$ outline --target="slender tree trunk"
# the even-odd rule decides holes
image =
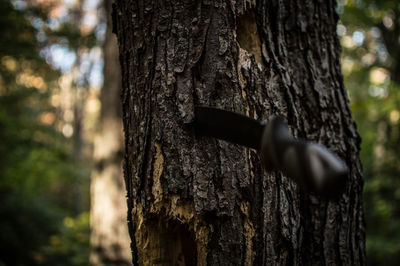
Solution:
[[[134,263],[143,265],[365,265],[365,240],[362,201],[362,177],[359,156],[360,139],[351,115],[340,69],[340,46],[336,34],[337,17],[334,0],[233,1],[139,1],[117,0],[114,9],[114,30],[118,35],[123,82],[122,102],[125,133],[125,175],[128,192],[128,216]],[[338,202],[328,201],[305,193],[294,183],[281,174],[263,172],[258,154],[253,150],[210,138],[196,136],[190,123],[194,119],[194,105],[213,106],[242,113],[257,119],[265,119],[276,113],[286,118],[294,135],[324,144],[346,161],[350,169],[349,180],[346,190]]]
[[[99,130],[95,140],[94,153],[95,168],[92,174],[91,187],[91,250],[90,261],[92,265],[131,265],[130,240],[126,220],[127,222],[126,190],[124,185],[122,167],[122,151],[123,143],[122,114],[120,98],[121,82],[121,77],[120,68],[118,60],[118,49],[116,37],[111,33],[111,16],[109,15],[107,30],[103,48],[104,58],[104,85],[102,90],[100,99],[101,103],[101,110],[99,126]],[[111,0],[105,0],[105,6],[106,14],[111,14]]]

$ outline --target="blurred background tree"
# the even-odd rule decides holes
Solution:
[[[90,265],[105,265],[131,265],[132,261],[129,232],[127,222],[127,215],[128,211],[125,186],[122,167],[124,144],[122,118],[122,104],[120,98],[122,83],[117,42],[117,38],[112,32],[112,22],[111,13],[113,0],[103,0],[104,12],[102,18],[107,24],[103,46],[103,59],[104,63],[103,76],[104,81],[100,96],[101,106],[94,143],[93,156],[93,165],[91,177],[90,192],[91,205],[90,210],[91,229],[90,242],[91,247],[90,256]]]
[[[340,0],[338,6],[341,22],[336,29],[340,37],[343,49],[342,58],[342,69],[346,86],[348,90],[352,109],[362,140],[361,159],[363,163],[365,180],[364,195],[367,235],[367,260],[369,265],[398,265],[400,258],[400,97],[400,3],[396,0]]]

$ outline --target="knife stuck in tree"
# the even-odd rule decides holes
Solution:
[[[303,140],[295,139],[290,133],[288,127],[283,118],[276,116],[271,117],[268,121],[258,121],[246,116],[236,113],[216,108],[199,106],[201,107],[195,107],[195,113],[194,126],[197,135],[212,137],[248,147],[259,151],[263,166],[268,171],[278,170],[293,180],[305,190],[327,198],[336,198],[340,196],[345,187],[348,174],[348,169],[345,163],[323,145]]]

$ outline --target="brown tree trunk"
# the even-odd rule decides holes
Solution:
[[[350,112],[340,69],[340,46],[336,34],[337,17],[334,1],[289,0],[257,1],[142,1],[117,0],[114,9],[114,30],[118,35],[123,82],[122,102],[125,133],[125,175],[128,191],[129,227],[132,239],[133,263],[141,265],[365,265],[365,240],[362,201],[362,176],[359,155],[360,140]],[[213,106],[242,113],[260,120],[276,114],[286,117],[293,135],[323,143],[346,161],[350,169],[349,180],[346,190],[338,202],[328,201],[305,193],[293,182],[278,172],[268,173],[263,172],[258,154],[253,150],[210,138],[196,136],[190,122],[194,119],[194,105]]]
[[[116,37],[111,33],[111,16],[109,15],[107,30],[103,48],[104,58],[104,85],[100,96],[101,108],[99,127],[94,146],[94,154],[95,168],[92,174],[91,185],[91,250],[90,261],[92,265],[131,265],[130,240],[126,221],[127,219],[126,190],[124,184],[122,166],[123,132],[121,103],[120,99],[121,81],[121,77],[120,68],[118,60],[118,49]],[[106,14],[111,14],[111,1],[105,0],[105,6]]]

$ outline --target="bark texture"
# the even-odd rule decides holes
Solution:
[[[149,265],[365,265],[365,239],[362,203],[362,188],[363,182],[359,154],[360,139],[351,115],[340,69],[340,46],[336,33],[337,17],[334,0],[212,1],[147,1],[117,0],[114,9],[114,30],[118,36],[123,82],[122,100],[125,135],[125,175],[128,193],[128,215],[134,264]],[[346,191],[338,202],[328,201],[305,193],[294,183],[278,172],[268,173],[263,172],[258,154],[253,150],[210,138],[196,136],[190,124],[194,116],[194,105],[213,106],[245,114],[257,119],[265,119],[274,114],[278,114],[286,118],[294,136],[305,138],[324,144],[347,162],[350,172]]]
[[[118,49],[116,37],[112,34],[111,27],[111,15],[109,15],[107,30],[103,48],[104,58],[104,85],[100,97],[101,109],[98,134],[95,139],[94,150],[94,156],[95,168],[92,174],[91,183],[91,250],[90,259],[91,265],[131,265],[132,258],[131,256],[129,235],[127,225],[127,215],[126,192],[124,184],[122,166],[123,152],[123,136],[122,111],[120,98],[121,86],[121,77],[120,68],[118,60]],[[111,14],[111,0],[107,0],[104,2],[106,14]]]

